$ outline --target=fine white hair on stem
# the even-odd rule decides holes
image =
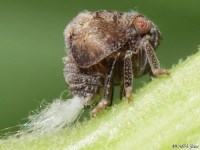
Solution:
[[[25,125],[25,129],[23,130],[30,132],[47,133],[56,131],[66,126],[68,126],[72,124],[84,110],[84,100],[81,98],[76,96],[70,99],[63,101],[65,100],[58,99],[54,100],[52,104],[47,105],[41,112],[35,115],[30,117],[30,121]]]

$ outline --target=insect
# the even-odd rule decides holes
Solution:
[[[168,75],[167,70],[161,68],[158,60],[156,56],[155,49],[159,46],[161,39],[161,34],[155,24],[144,16],[136,12],[129,12],[125,13],[114,11],[98,11],[94,12],[84,11],[79,14],[69,23],[64,32],[66,46],[67,48],[67,55],[64,59],[65,66],[64,71],[64,75],[69,87],[71,93],[75,96],[81,97],[84,101],[84,105],[95,105],[91,113],[94,116],[103,109],[112,104],[113,94],[113,86],[120,86],[121,90],[121,98],[125,98],[129,101],[131,100],[133,79],[148,74],[157,77],[161,75]],[[96,100],[96,99],[101,98],[101,100],[96,104]]]

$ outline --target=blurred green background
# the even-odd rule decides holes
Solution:
[[[111,10],[126,11],[135,10],[140,12],[152,20],[158,26],[162,33],[163,41],[157,52],[162,67],[169,68],[178,62],[181,58],[185,58],[189,55],[195,53],[200,42],[200,0],[169,0],[165,1],[159,0],[98,0],[64,0],[59,0],[55,1],[49,0],[0,0],[0,130],[9,127],[24,123],[30,112],[38,108],[44,99],[50,101],[59,97],[62,92],[68,90],[63,75],[63,66],[62,59],[65,55],[63,33],[64,28],[70,20],[83,10],[88,10],[92,11],[99,10]],[[138,79],[136,86],[138,88],[143,81]]]

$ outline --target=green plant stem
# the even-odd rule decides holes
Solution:
[[[130,149],[141,150],[172,149],[173,144],[177,144],[179,146],[178,144],[187,144],[181,146],[192,146],[189,144],[195,144],[200,150],[200,52],[188,58],[183,62],[180,63],[170,70],[171,75],[168,77],[164,77],[154,80],[133,94],[133,101],[128,104],[126,100],[102,112],[95,118],[65,129],[56,133],[47,135],[39,136],[33,133],[29,135],[24,135],[20,138],[12,138],[0,141],[0,149],[8,149],[23,150],[40,149],[38,150],[47,149],[96,149],[122,149],[126,150]]]

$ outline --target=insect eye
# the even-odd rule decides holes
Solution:
[[[136,17],[133,23],[138,33],[142,34],[148,32],[150,29],[152,24],[149,22],[151,21],[149,21],[144,18],[140,16],[138,17]]]

